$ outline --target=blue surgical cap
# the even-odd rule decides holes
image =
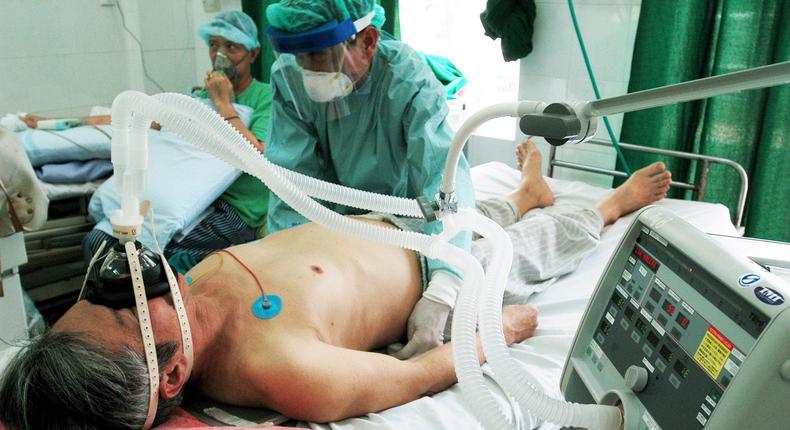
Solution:
[[[258,31],[256,25],[248,15],[240,11],[234,10],[222,12],[210,19],[202,23],[198,28],[198,34],[208,45],[211,36],[220,36],[230,41],[244,45],[248,51],[260,47],[260,43],[258,39]]]
[[[373,0],[282,0],[277,3],[269,5],[266,10],[267,19],[272,27],[291,32],[301,32],[310,30],[333,20],[340,22],[350,18],[355,21],[367,15],[372,11],[376,11],[371,24],[380,29],[385,21],[384,9]]]

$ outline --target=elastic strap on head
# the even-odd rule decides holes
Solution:
[[[155,418],[158,406],[159,376],[159,370],[156,352],[155,342],[142,275],[138,254],[133,240],[124,244],[125,249],[129,264],[134,291],[136,306],[148,370],[149,382],[149,405],[146,420],[142,430],[147,430],[151,428]]]
[[[165,270],[172,297],[174,307],[176,311],[179,323],[182,339],[182,344],[183,352],[187,360],[187,378],[191,373],[193,364],[194,352],[189,322],[183,300],[175,277],[164,255],[160,252],[160,257]]]
[[[357,20],[353,23],[357,33],[368,26],[371,25],[372,21],[375,16],[375,10]]]
[[[152,230],[152,235],[163,267],[165,271],[173,302],[179,322],[182,340],[182,346],[183,352],[187,360],[187,378],[191,373],[193,364],[194,352],[188,317],[176,278],[162,251],[156,236],[156,228],[155,223],[154,208],[150,207],[150,215]]]
[[[107,243],[107,240],[103,240],[89,262],[84,280],[83,281],[77,301],[78,302],[84,299],[85,292],[87,281],[90,275],[92,269],[96,262],[100,257]]]

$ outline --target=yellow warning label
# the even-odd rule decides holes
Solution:
[[[731,353],[733,347],[732,343],[717,330],[711,326],[706,333],[697,350],[694,357],[699,364],[714,380],[717,379],[720,373]]]

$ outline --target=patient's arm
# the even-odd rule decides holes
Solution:
[[[30,128],[37,128],[38,121],[50,119],[71,118],[75,117],[48,117],[31,114],[26,114],[28,115],[18,117]],[[87,121],[89,125],[110,125],[110,115],[97,115],[95,116],[86,116],[76,117],[76,118]]]
[[[260,375],[261,388],[266,390],[273,402],[272,407],[285,415],[293,418],[319,422],[327,422],[378,411],[406,403],[425,395],[442,391],[456,382],[451,345],[446,344],[405,361],[383,354],[350,350],[316,341],[308,345],[299,345],[297,357],[284,361]],[[532,335],[537,327],[537,310],[531,305],[507,306],[503,313],[503,327],[508,344],[521,341]],[[482,350],[478,344],[478,356],[484,361]]]
[[[268,398],[272,399],[272,408],[291,418],[316,422],[328,422],[378,411],[414,400],[423,395],[443,390],[455,382],[451,347],[447,344],[407,361],[402,361],[384,354],[350,350],[316,341],[308,347],[301,346],[298,357],[283,365],[281,369],[269,369],[268,375],[261,375]]]
[[[76,117],[76,118],[87,121],[87,125],[95,126],[100,125],[111,125],[111,115],[95,115],[93,116],[86,116]],[[46,117],[32,114],[28,114],[22,117],[18,117],[30,128],[37,128],[38,121],[50,119],[71,118],[74,117]],[[158,130],[162,127],[157,123],[152,121],[151,128],[153,129]]]

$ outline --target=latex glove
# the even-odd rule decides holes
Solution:
[[[230,103],[233,95],[233,84],[224,73],[216,72],[211,71],[207,73],[204,83],[207,92],[212,101],[216,104],[224,103]]]
[[[407,329],[407,336],[409,340],[405,346],[401,348],[395,345],[390,346],[389,351],[393,356],[399,359],[404,360],[419,354],[443,344],[443,335],[448,316],[451,309],[449,305],[435,301],[433,299],[423,296],[416,304],[408,320]]]

